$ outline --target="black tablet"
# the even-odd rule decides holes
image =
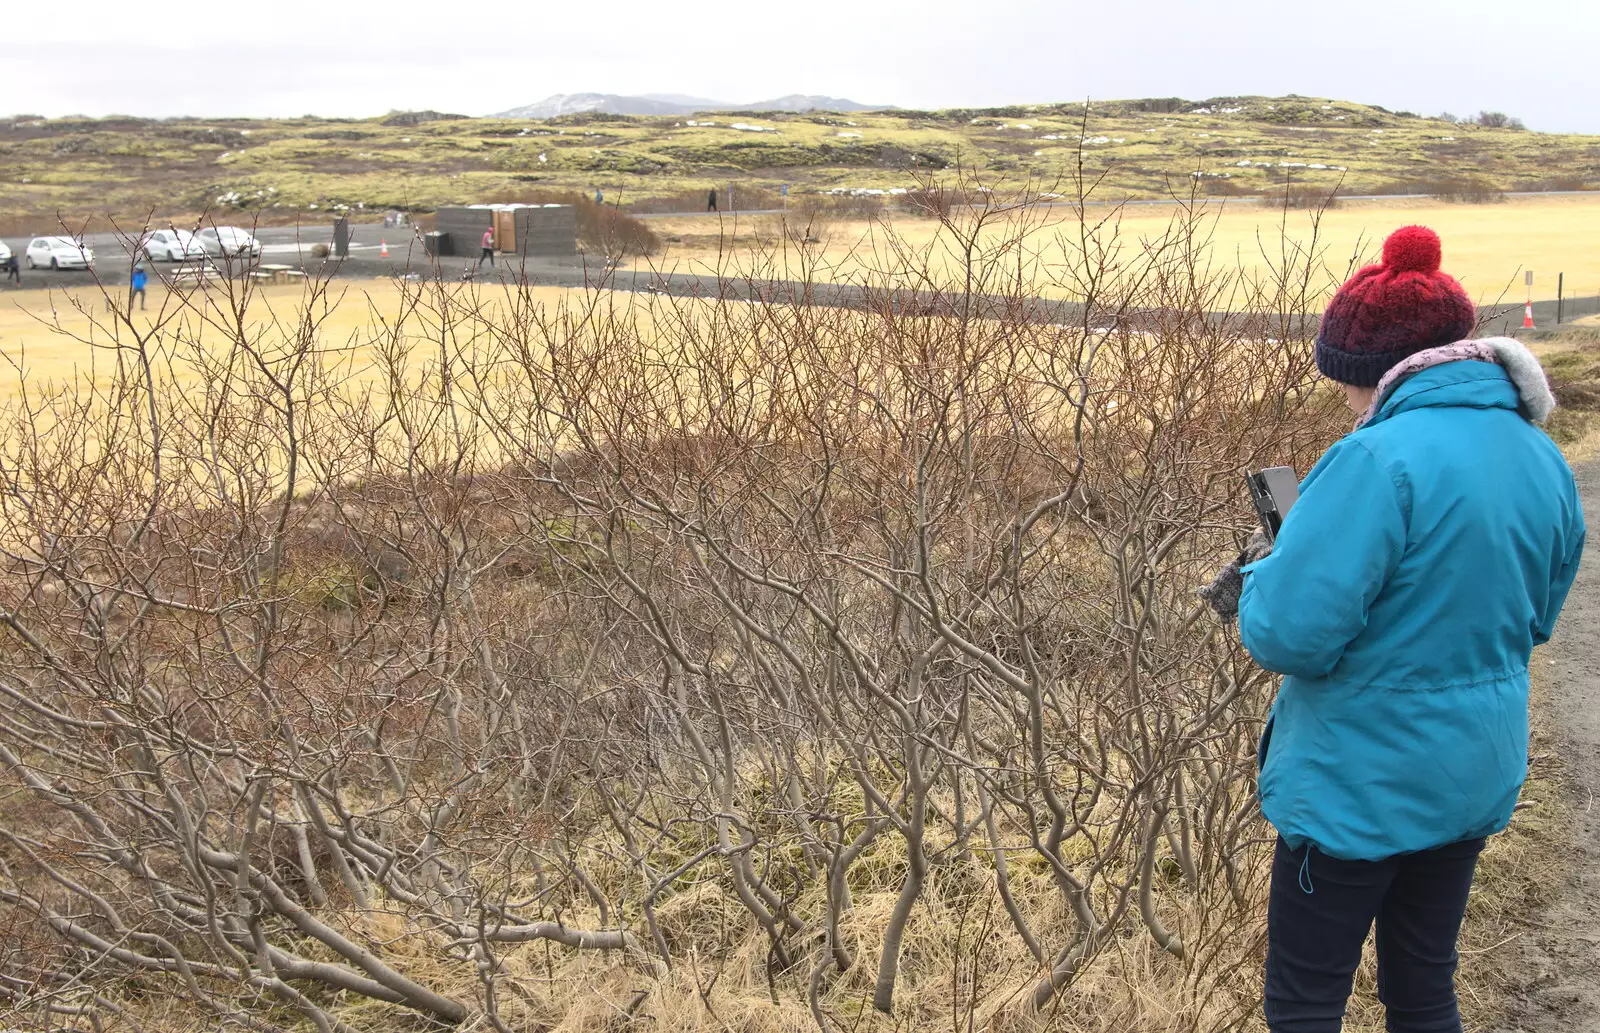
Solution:
[[[1246,475],[1248,490],[1261,522],[1262,527],[1269,540],[1275,540],[1283,519],[1298,497],[1298,477],[1292,467],[1279,466]]]

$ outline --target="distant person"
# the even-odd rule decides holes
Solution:
[[[493,229],[484,231],[481,242],[482,248],[480,256],[476,267],[480,269],[483,262],[486,258],[491,266],[495,267],[494,246],[494,238]]]
[[[13,252],[3,264],[7,280],[14,282],[20,287],[20,267],[19,260]]]
[[[718,211],[718,192],[714,187],[708,192],[706,212],[714,212]]]
[[[138,297],[140,310],[144,311],[146,307],[146,294],[147,272],[142,262],[136,264],[132,272],[130,284],[131,291],[130,298],[130,307],[133,295]]]
[[[603,204],[603,193],[598,187],[595,192],[594,200],[597,206]]]

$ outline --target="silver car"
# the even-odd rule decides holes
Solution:
[[[93,267],[94,253],[82,241],[66,236],[42,236],[31,239],[25,251],[24,260],[29,269],[48,268],[55,269],[76,268],[89,269]]]
[[[191,231],[172,229],[151,231],[144,239],[141,246],[144,256],[151,261],[179,262],[204,259],[206,251],[201,241]]]
[[[228,258],[238,257],[251,258],[259,258],[262,253],[262,245],[251,233],[239,227],[223,226],[221,227],[207,227],[200,230],[197,237],[208,254]]]

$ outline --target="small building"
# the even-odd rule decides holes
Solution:
[[[575,209],[572,205],[479,204],[467,206],[440,208],[436,216],[435,231],[448,234],[444,242],[447,255],[476,256],[479,252],[485,230],[493,231],[496,250],[531,258],[574,259],[577,252],[577,227]]]

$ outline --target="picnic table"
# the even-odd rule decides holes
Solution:
[[[171,272],[167,277],[168,282],[175,283],[181,283],[189,281],[201,282],[221,278],[221,272],[208,264],[203,265],[183,267]]]
[[[273,284],[287,283],[304,277],[304,273],[294,266],[285,264],[268,264],[264,263],[257,266],[257,270],[268,278]]]

